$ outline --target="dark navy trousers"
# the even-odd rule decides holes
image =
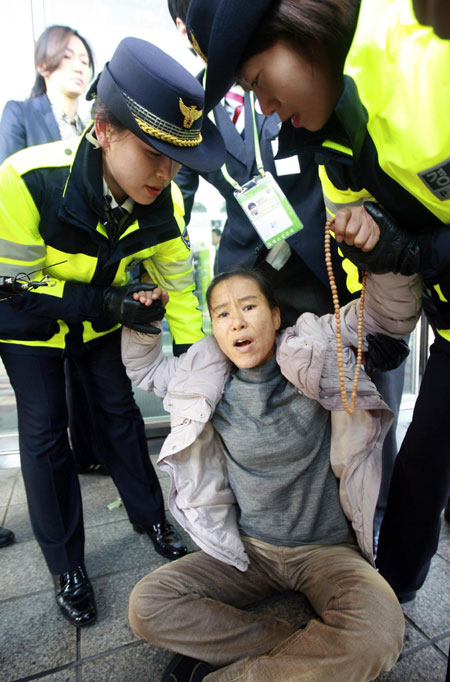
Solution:
[[[82,503],[78,478],[68,439],[68,421],[65,391],[64,357],[42,354],[38,350],[15,354],[3,343],[0,352],[16,396],[17,404],[21,463],[31,522],[35,536],[42,550],[51,573],[56,574],[71,570],[84,561],[84,536]],[[131,523],[148,526],[164,520],[164,502],[159,482],[148,455],[144,423],[133,395],[131,383],[126,374],[121,358],[119,330],[87,344],[76,361],[87,391],[95,397],[97,433],[101,435],[103,464],[107,467],[117,487]]]
[[[450,425],[449,404],[450,376],[450,344],[437,336],[432,346],[414,409],[412,421],[406,433],[394,465],[386,510],[381,526],[378,547],[377,565],[380,572],[398,594],[420,589],[427,575],[431,560],[437,549],[439,538],[441,513],[447,502],[450,490]]]

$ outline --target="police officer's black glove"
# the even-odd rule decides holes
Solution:
[[[154,300],[151,306],[147,306],[133,299],[133,294],[140,291],[151,291],[156,288],[157,284],[139,283],[125,285],[121,287],[107,287],[104,292],[103,297],[103,314],[116,323],[120,323],[129,328],[141,332],[155,334],[159,334],[161,330],[150,323],[164,318],[165,310],[160,299]]]
[[[409,353],[409,347],[406,341],[402,339],[396,339],[390,336],[379,333],[367,335],[368,349],[365,354],[365,368],[370,377],[374,370],[383,371],[388,371],[397,368],[407,357]]]
[[[367,270],[376,274],[385,274],[389,272],[398,273],[408,276],[418,272],[420,268],[420,251],[418,243],[414,236],[410,235],[399,227],[388,213],[378,204],[368,201],[363,204],[365,209],[378,225],[380,229],[380,238],[373,250],[366,252],[354,246],[349,246],[342,241],[339,245],[344,255],[362,270]]]

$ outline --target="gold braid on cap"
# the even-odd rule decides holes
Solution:
[[[206,63],[207,63],[207,59],[203,52],[202,51],[196,38],[191,28],[190,32],[189,39],[196,54]]]
[[[182,128],[166,121],[157,116],[143,107],[130,97],[124,92],[122,92],[130,110],[142,131],[151,136],[179,147],[194,147],[199,145],[202,141],[202,136],[200,130]]]

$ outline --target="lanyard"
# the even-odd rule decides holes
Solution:
[[[254,98],[254,93],[250,91],[249,96],[252,114],[253,132],[255,156],[256,164],[261,177],[265,175],[262,159],[256,120],[256,116]],[[242,189],[238,182],[230,175],[226,167],[226,163],[221,167],[221,171],[225,179],[234,189],[238,190]],[[217,125],[213,110],[209,111],[209,118]]]

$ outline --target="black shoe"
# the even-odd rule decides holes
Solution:
[[[140,534],[147,533],[151,540],[156,551],[161,555],[169,559],[176,559],[182,557],[187,553],[187,549],[183,544],[177,532],[173,526],[167,520],[149,527],[144,527],[133,523],[133,529]]]
[[[206,663],[177,653],[171,661],[164,672],[160,682],[201,682],[209,673],[214,672],[215,669]]]
[[[14,533],[11,531],[3,527],[0,527],[0,548],[6,547],[13,543],[15,538]]]
[[[397,598],[401,605],[402,604],[407,603],[413,601],[416,597],[417,592],[416,590],[412,590],[412,591],[400,593],[396,593]]]
[[[88,625],[94,622],[97,617],[97,612],[94,594],[91,584],[87,576],[84,566],[80,565],[75,569],[53,577],[55,585],[56,601],[63,615],[73,624],[78,627]]]

